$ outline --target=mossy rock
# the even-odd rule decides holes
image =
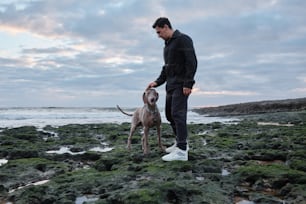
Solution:
[[[239,180],[244,181],[250,182],[251,183],[255,183],[257,180],[262,179],[281,180],[283,179],[288,180],[289,183],[298,183],[303,184],[301,183],[305,182],[306,174],[305,172],[292,169],[290,167],[286,166],[283,164],[273,164],[267,165],[249,164],[251,165],[242,166],[234,173],[239,175]]]
[[[268,125],[262,126],[257,124],[258,120],[250,118],[233,124],[214,123],[208,124],[188,124],[190,149],[188,162],[165,162],[160,159],[165,153],[161,152],[157,145],[156,134],[152,128],[149,139],[150,151],[149,155],[143,155],[141,148],[141,131],[136,132],[132,142],[132,148],[129,152],[126,145],[130,127],[130,123],[118,124],[92,124],[80,125],[76,124],[57,127],[46,126],[43,131],[52,132],[46,137],[46,133],[36,130],[32,127],[26,127],[13,129],[5,128],[0,133],[0,158],[9,159],[8,163],[0,166],[0,177],[3,195],[1,199],[15,203],[34,203],[39,200],[45,203],[75,203],[77,196],[91,195],[98,199],[95,203],[199,203],[229,204],[234,202],[233,198],[236,194],[244,196],[256,203],[269,203],[282,198],[286,203],[301,203],[305,197],[305,186],[306,180],[304,164],[306,152],[306,126],[301,123],[288,127]],[[63,144],[67,144],[73,152],[85,151],[104,142],[115,148],[109,152],[87,152],[81,155],[60,154],[47,154],[46,151],[60,148]],[[162,123],[162,142],[167,146],[172,144],[174,138],[170,124]],[[270,117],[275,121],[284,121],[299,117],[284,114],[269,116],[261,115],[259,120],[268,121]],[[8,194],[7,191],[44,179],[51,180],[40,186],[28,186]],[[236,187],[242,184],[247,184],[248,191],[241,191]],[[231,173],[225,177],[221,175],[222,168],[227,170]],[[266,195],[265,188],[271,188],[275,194]],[[304,114],[300,121],[304,121]]]
[[[67,165],[62,163],[49,160],[41,158],[25,158],[23,159],[10,160],[7,164],[1,167],[0,172],[2,174],[3,180],[1,181],[7,181],[5,184],[6,188],[12,188],[17,185],[17,187],[21,183],[24,185],[34,182],[46,179],[46,177],[52,177],[63,172],[67,171],[68,169]]]
[[[98,170],[99,171],[111,171],[114,165],[119,163],[119,160],[117,158],[111,157],[103,157],[97,161],[96,162],[94,166],[94,168]]]
[[[32,142],[36,142],[41,140],[42,138],[42,136],[36,131],[36,127],[32,126],[24,126],[22,127],[21,127],[9,129],[4,130],[2,133],[4,135],[15,138],[21,140],[26,140]]]
[[[16,204],[29,204],[27,203],[35,204],[39,204],[43,203],[48,204],[56,203],[58,199],[57,198],[57,197],[52,195],[48,195],[48,187],[46,186],[30,186],[18,193],[19,195],[15,197],[17,198],[15,201]]]
[[[128,191],[122,195],[122,200],[127,204],[149,204],[158,203],[162,203],[163,200],[161,196],[161,192],[159,190],[155,189],[149,189],[145,188],[147,189],[135,189]]]
[[[289,163],[289,167],[293,169],[294,169],[306,172],[306,160],[304,159],[300,159],[296,158],[298,159],[293,159],[288,162]]]

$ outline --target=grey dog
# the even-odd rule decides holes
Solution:
[[[138,126],[142,126],[143,128],[142,145],[142,149],[144,154],[148,154],[149,150],[148,139],[149,129],[156,126],[158,138],[158,144],[161,150],[165,152],[165,148],[162,144],[161,139],[161,117],[156,103],[159,97],[159,96],[158,92],[154,89],[147,89],[143,94],[143,98],[144,106],[142,107],[137,108],[133,114],[128,113],[124,112],[117,104],[117,107],[122,113],[132,117],[130,131],[128,139],[127,144],[128,149],[131,149],[131,139],[133,134]]]

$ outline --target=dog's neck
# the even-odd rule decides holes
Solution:
[[[152,114],[156,114],[158,110],[157,111],[157,106],[155,105],[151,105],[147,103],[145,105],[145,109]]]

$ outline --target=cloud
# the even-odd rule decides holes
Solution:
[[[226,90],[216,91],[203,91],[197,88],[196,87],[193,91],[193,94],[197,95],[216,96],[220,95],[225,96],[251,96],[258,95],[258,93],[249,91],[230,91]]]
[[[195,88],[190,99],[190,106],[197,106],[249,101],[296,97],[305,97],[305,80],[306,24],[304,16],[305,1],[301,0],[292,1],[272,0],[239,0],[234,2],[222,0],[210,1],[154,0],[141,1],[99,0],[86,1],[66,0],[57,1],[47,0],[9,0],[0,3],[0,36],[2,42],[0,46],[0,86],[1,106],[109,106],[126,97],[127,106],[134,106],[139,103],[138,93],[142,92],[148,83],[156,79],[163,65],[162,52],[164,42],[158,38],[151,26],[158,16],[169,16],[174,28],[190,35],[194,42],[198,59],[198,68]],[[158,87],[162,97],[164,87]]]

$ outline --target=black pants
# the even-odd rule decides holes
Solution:
[[[187,129],[187,118],[188,100],[188,96],[183,95],[183,88],[176,88],[176,89],[169,91],[167,91],[166,96],[166,111],[165,109],[167,121],[168,120],[169,121],[175,135],[176,136],[177,146],[178,147],[183,150],[186,150],[187,142],[187,138],[188,134]]]

